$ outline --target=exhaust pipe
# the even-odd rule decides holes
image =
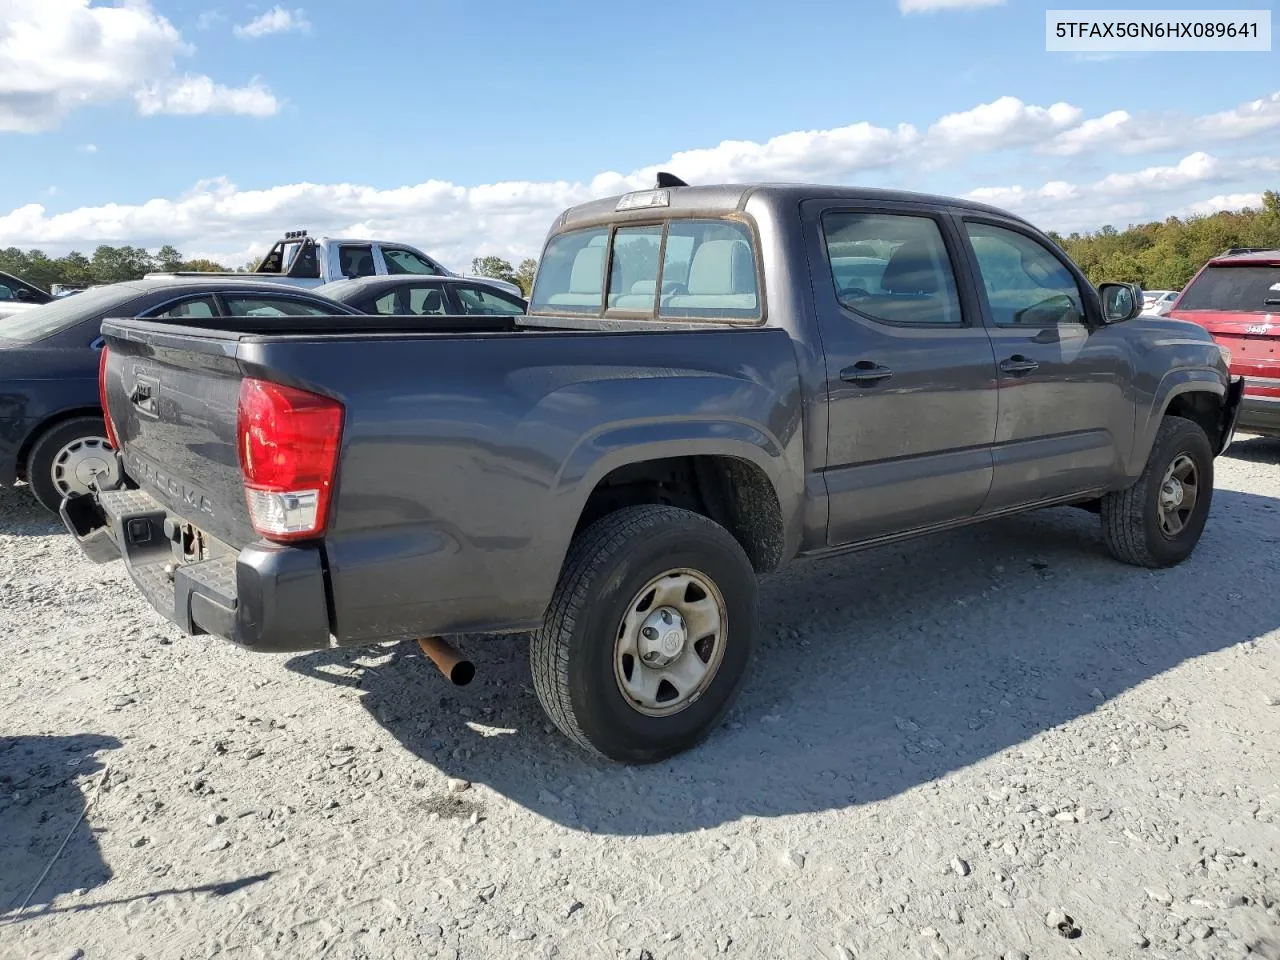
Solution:
[[[473,663],[462,656],[457,649],[440,637],[419,638],[417,642],[422,651],[454,685],[463,686],[471,682],[475,674],[475,667]]]

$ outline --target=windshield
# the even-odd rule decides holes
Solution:
[[[114,309],[136,298],[138,292],[130,286],[108,285],[89,289],[73,296],[58,300],[0,319],[0,339],[20,343],[30,343],[58,333],[94,316]]]
[[[1276,312],[1280,305],[1280,265],[1261,264],[1210,266],[1203,270],[1187,289],[1177,307],[1177,311],[1190,310],[1261,313]]]

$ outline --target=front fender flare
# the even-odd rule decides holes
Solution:
[[[1165,373],[1157,386],[1151,403],[1147,410],[1146,422],[1136,424],[1134,449],[1129,466],[1129,475],[1136,476],[1140,474],[1150,454],[1160,424],[1172,403],[1178,396],[1195,392],[1209,393],[1220,399],[1226,398],[1228,386],[1219,372],[1207,368],[1186,368],[1171,370]]]

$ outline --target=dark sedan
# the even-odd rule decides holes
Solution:
[[[420,315],[429,316],[502,315],[517,316],[526,313],[527,302],[502,288],[481,279],[440,276],[399,274],[386,276],[372,276],[336,281],[316,288],[315,292],[370,315]]]
[[[0,319],[0,484],[25,478],[37,500],[54,512],[68,493],[85,492],[96,473],[115,471],[99,402],[98,375],[101,323],[105,317],[139,317],[198,325],[202,318],[245,316],[349,315],[359,312],[307,291],[276,284],[243,280],[187,277],[141,280],[90,288],[81,293]]]

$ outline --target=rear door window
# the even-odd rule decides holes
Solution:
[[[396,315],[399,309],[397,301],[398,299],[398,292],[393,290],[373,300],[372,307],[372,312],[381,315]]]
[[[463,315],[495,315],[516,316],[525,314],[525,307],[513,297],[477,284],[454,284],[453,291]]]
[[[347,278],[352,278],[375,275],[376,269],[371,245],[354,245],[348,244],[339,246],[339,264],[342,275]]]
[[[929,216],[893,213],[834,211],[823,217],[822,226],[833,281],[840,304],[853,312],[887,324],[913,326],[957,326],[964,323],[953,269],[938,223]]]
[[[1265,264],[1207,266],[1186,290],[1177,306],[1177,311],[1198,310],[1255,313],[1270,313],[1280,311],[1280,266]]]
[[[223,298],[229,316],[320,316],[329,315],[330,311],[319,305],[291,298],[268,296],[236,296],[223,294]]]
[[[401,248],[390,248],[383,245],[382,252],[388,274],[440,275],[440,270],[425,259],[412,251]]]
[[[169,304],[161,310],[147,314],[148,318],[165,319],[198,318],[211,318],[217,315],[217,308],[211,296],[203,296],[185,300],[175,304]]]
[[[444,316],[451,312],[440,284],[425,284],[408,288],[404,291],[408,302],[408,313],[415,315],[431,315]]]

